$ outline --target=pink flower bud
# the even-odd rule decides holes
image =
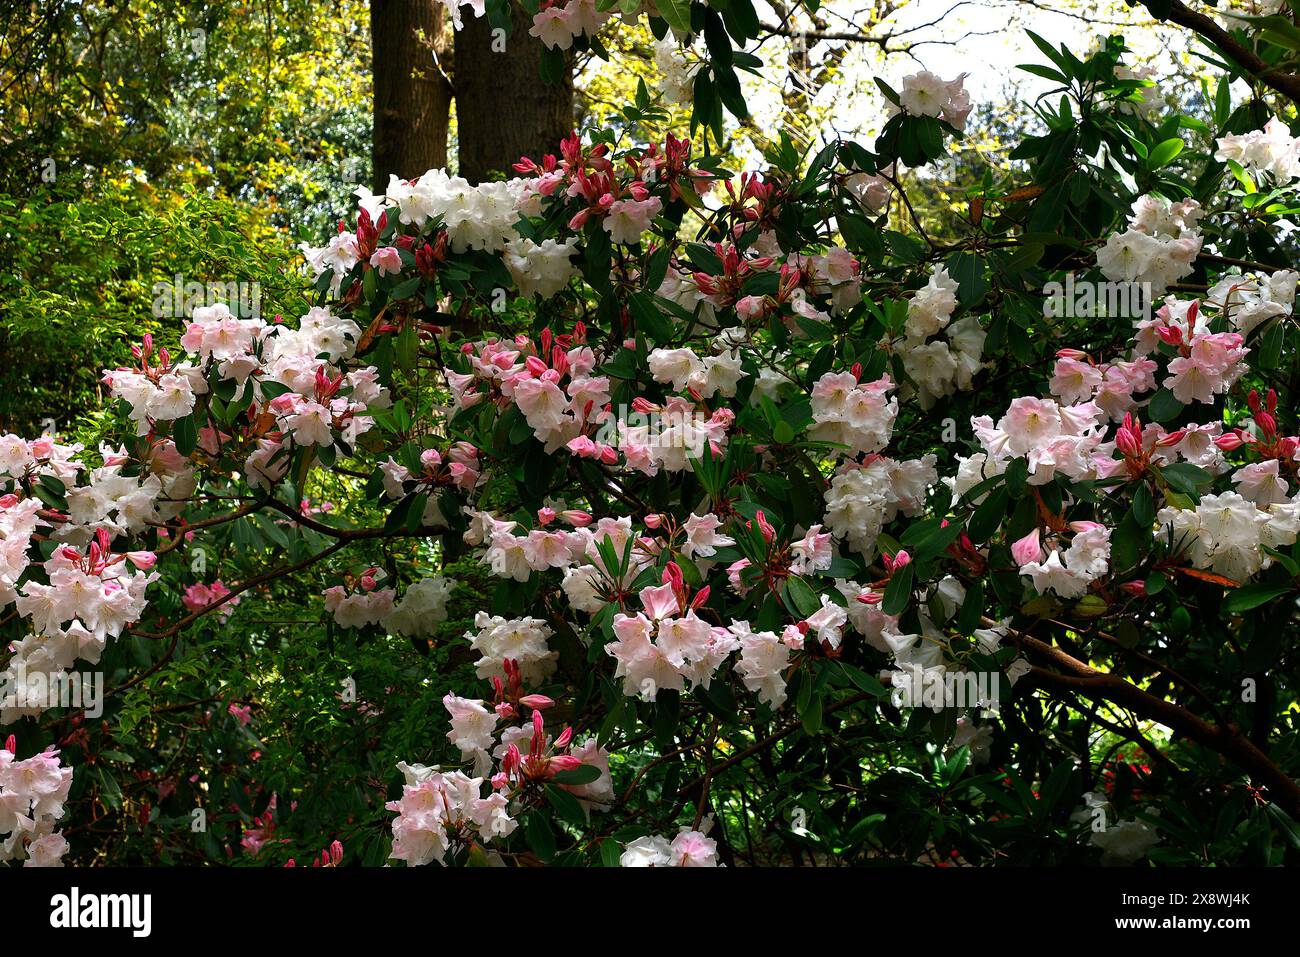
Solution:
[[[762,316],[765,310],[765,301],[762,297],[751,295],[743,298],[736,302],[735,307],[737,314],[743,319],[756,319]]]
[[[568,442],[566,446],[574,456],[583,457],[596,457],[597,453],[597,446],[589,436],[577,436]]]
[[[573,770],[583,765],[581,759],[575,756],[569,755],[560,755],[551,757],[548,761],[548,770],[551,775],[561,772]]]
[[[511,743],[507,749],[506,753],[502,760],[502,772],[508,774],[516,768],[520,766],[522,762],[522,756],[517,744]]]
[[[887,570],[892,573],[897,571],[911,562],[910,554],[905,550],[900,550],[892,557],[886,553],[884,559]]]
[[[1022,567],[1028,564],[1040,561],[1042,557],[1042,551],[1039,528],[1035,528],[1032,532],[1012,544],[1011,549],[1012,555],[1017,564]]]
[[[1082,533],[1090,531],[1103,530],[1106,526],[1100,523],[1080,520],[1081,521],[1074,521],[1069,523],[1069,528],[1076,533]]]
[[[1126,428],[1122,428],[1117,431],[1115,441],[1116,448],[1122,453],[1127,456],[1140,456],[1142,451],[1141,441],[1133,436],[1135,435]]]
[[[519,699],[520,703],[534,710],[541,710],[555,704],[554,700],[545,695],[539,694],[529,694]]]

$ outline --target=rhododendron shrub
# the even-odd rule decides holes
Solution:
[[[1297,141],[1257,100],[1233,111],[1225,86],[1206,116],[1161,115],[1114,38],[1083,59],[1043,45],[1062,86],[1007,170],[991,170],[950,237],[926,231],[898,171],[939,161],[972,107],[960,78],[908,76],[875,143],[834,140],[807,152],[783,138],[760,173],[728,170],[697,135],[633,143],[609,131],[568,137],[555,155],[520,159],[513,180],[474,185],[438,169],[367,192],[332,237],[303,249],[315,286],[303,315],[243,320],[218,307],[195,310],[174,350],[144,340],[132,366],[105,373],[121,426],[96,447],[6,435],[0,442],[0,590],[12,639],[5,672],[42,684],[93,665],[111,672],[103,719],[32,697],[5,710],[32,755],[0,751],[0,813],[16,857],[47,864],[64,853],[56,823],[108,807],[140,837],[134,853],[283,865],[294,854],[340,863],[711,866],[795,862],[1279,862],[1297,846],[1295,609],[1300,562],[1291,232],[1279,227],[1295,195]],[[533,32],[562,50],[600,26],[592,4],[542,9]],[[1050,300],[1050,288],[1106,290],[1114,282],[1142,285],[1135,311]],[[169,714],[189,709],[201,753],[178,741]],[[95,859],[94,830],[70,841],[73,858]],[[645,121],[661,115],[646,93],[629,111]],[[214,831],[188,826],[197,807]]]

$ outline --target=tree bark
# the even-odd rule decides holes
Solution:
[[[370,9],[373,64],[373,179],[375,192],[385,191],[391,173],[407,179],[447,164],[448,130],[453,88],[435,58],[445,53],[442,47],[445,8],[439,0],[371,0]]]
[[[509,37],[495,36],[487,17],[475,18],[466,10],[463,27],[455,37],[455,78],[459,173],[473,184],[492,179],[497,172],[512,177],[511,165],[525,155],[537,160],[547,153],[557,154],[560,141],[572,131],[574,122],[573,56],[567,56],[561,82],[547,85],[541,78],[542,42],[528,34],[532,19],[516,4],[511,4],[512,26]]]
[[[1011,635],[1020,648],[1042,664],[1031,666],[1030,677],[1034,685],[1048,689],[1081,693],[1095,701],[1107,701],[1128,709],[1138,716],[1153,720],[1228,759],[1267,787],[1269,798],[1293,817],[1300,817],[1300,786],[1236,726],[1212,723],[1177,704],[1152,694],[1119,676],[1095,669],[1055,646],[1024,633],[1011,631]],[[997,623],[982,619],[987,627]]]
[[[1300,75],[1284,70],[1265,61],[1250,48],[1241,44],[1226,30],[1208,15],[1192,9],[1180,0],[1174,0],[1167,12],[1144,1],[1144,5],[1157,20],[1169,20],[1191,30],[1211,44],[1245,71],[1295,103],[1300,103]]]

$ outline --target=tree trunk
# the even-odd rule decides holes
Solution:
[[[438,0],[371,0],[370,9],[373,65],[373,177],[376,193],[386,190],[390,173],[408,179],[447,164],[448,133],[452,87],[435,58],[445,56],[442,41],[445,6]]]
[[[511,165],[525,155],[537,160],[547,153],[557,154],[560,141],[572,131],[574,120],[573,58],[568,55],[561,82],[547,85],[540,77],[543,43],[528,34],[532,19],[516,4],[512,4],[512,29],[509,38],[495,36],[487,17],[475,18],[466,10],[463,27],[455,36],[455,78],[459,173],[473,184],[494,178],[494,172],[512,176]]]

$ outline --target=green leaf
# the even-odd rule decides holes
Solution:
[[[800,714],[804,731],[810,736],[814,736],[821,730],[823,718],[823,696],[819,693],[814,693],[802,709]]]
[[[657,343],[664,343],[673,338],[673,329],[670,321],[659,309],[650,293],[639,291],[629,296],[629,306],[636,320],[638,328]]]
[[[183,456],[189,456],[197,448],[198,430],[192,414],[175,421],[173,428],[173,438],[178,452]]]
[[[890,693],[884,685],[873,676],[862,670],[841,660],[840,666],[851,683],[865,693],[878,697],[885,697]]]
[[[977,507],[967,526],[968,534],[974,543],[985,543],[996,531],[1006,513],[1010,495],[1006,487],[999,487],[988,494],[984,501]]]
[[[684,37],[692,33],[691,26],[691,13],[689,0],[663,0],[655,5],[660,15],[679,35]]]
[[[1161,423],[1170,422],[1182,413],[1185,407],[1168,389],[1162,388],[1154,394],[1147,407],[1148,414],[1152,420]]]
[[[1005,477],[1005,486],[1010,496],[1014,498],[1019,499],[1027,484],[1028,478],[1028,463],[1026,459],[1018,457],[1012,460],[1007,466],[1004,473]]]
[[[562,819],[574,824],[581,825],[585,824],[587,816],[582,806],[574,795],[558,787],[548,786],[545,791],[547,800]]]
[[[554,783],[573,786],[578,786],[592,783],[600,777],[602,772],[598,767],[584,764],[576,768],[556,773],[551,779]]]
[[[527,841],[532,850],[544,861],[549,861],[554,857],[556,848],[555,838],[549,822],[539,810],[534,810],[529,816],[525,829]]]
[[[1150,151],[1147,161],[1148,167],[1152,170],[1159,169],[1166,165],[1181,153],[1186,146],[1180,138],[1171,138],[1160,143]]]
[[[1059,72],[1045,66],[1033,64],[1017,64],[1016,69],[1047,79],[1067,85],[1069,82],[1068,78]]]
[[[1271,802],[1265,805],[1266,812],[1270,814],[1289,841],[1296,849],[1300,851],[1300,825],[1284,810],[1275,803]]]
[[[1187,462],[1172,463],[1158,470],[1170,486],[1198,500],[1199,494],[1199,489],[1210,485],[1213,481],[1213,475],[1203,468]]]
[[[949,273],[959,282],[958,299],[964,305],[972,305],[980,301],[988,292],[989,286],[986,275],[984,258],[967,252],[960,252],[949,257],[946,262]]]
[[[1231,112],[1231,104],[1230,77],[1222,76],[1218,82],[1214,100],[1214,119],[1216,126],[1222,129],[1227,122]]]
[[[911,597],[914,572],[914,566],[910,563],[894,573],[886,588],[880,609],[887,615],[900,615],[906,608]]]
[[[1286,326],[1280,321],[1274,321],[1264,333],[1259,347],[1258,358],[1256,369],[1261,372],[1276,369],[1280,363],[1286,330]]]
[[[804,618],[810,617],[820,609],[821,603],[815,591],[800,576],[791,576],[785,584],[786,596],[796,612]]]
[[[1230,613],[1237,613],[1247,611],[1267,603],[1280,596],[1294,591],[1294,587],[1290,584],[1280,586],[1260,583],[1243,586],[1233,591],[1224,602],[1224,609]]]
[[[599,848],[602,864],[606,867],[619,867],[622,851],[622,847],[616,840],[610,839],[600,841]]]
[[[1150,487],[1144,482],[1139,483],[1133,495],[1132,507],[1135,518],[1140,524],[1149,525],[1155,520],[1155,509]]]

